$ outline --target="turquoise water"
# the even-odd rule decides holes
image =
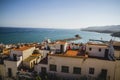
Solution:
[[[114,39],[120,41],[120,38],[114,38],[111,36],[109,35],[111,34],[100,33],[92,32],[80,31],[79,29],[75,30],[77,29],[70,30],[72,29],[52,29],[36,28],[0,28],[0,43],[8,44],[15,43],[23,43],[36,42],[40,42],[47,38],[51,39],[52,40],[56,40],[61,39],[74,37],[74,35],[79,34],[82,38],[82,39],[75,41],[78,42],[84,42],[84,43],[88,41],[90,40],[88,39],[99,39],[103,38],[101,39],[108,41],[111,39]]]

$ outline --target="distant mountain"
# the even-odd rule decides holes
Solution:
[[[107,33],[120,32],[120,25],[112,25],[110,26],[106,26],[96,27],[98,26],[94,27],[90,27],[81,29],[83,31],[89,31],[96,32]]]

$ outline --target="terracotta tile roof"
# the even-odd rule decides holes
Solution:
[[[12,49],[14,50],[23,51],[29,49],[33,47],[28,46],[24,46],[22,47]]]
[[[63,55],[70,56],[77,56],[78,55],[78,51],[76,50],[69,50]]]

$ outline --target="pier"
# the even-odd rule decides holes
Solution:
[[[81,39],[82,38],[78,35],[74,35],[76,36],[72,38],[69,38],[57,40],[55,41],[72,41]]]
[[[89,41],[96,41],[106,43],[109,41],[97,40],[93,39],[89,39]]]

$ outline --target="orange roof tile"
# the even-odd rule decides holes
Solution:
[[[68,50],[65,55],[68,56],[77,56],[78,52],[77,50]]]
[[[23,51],[28,49],[32,47],[26,46],[24,46],[19,48],[14,48],[14,50]]]

